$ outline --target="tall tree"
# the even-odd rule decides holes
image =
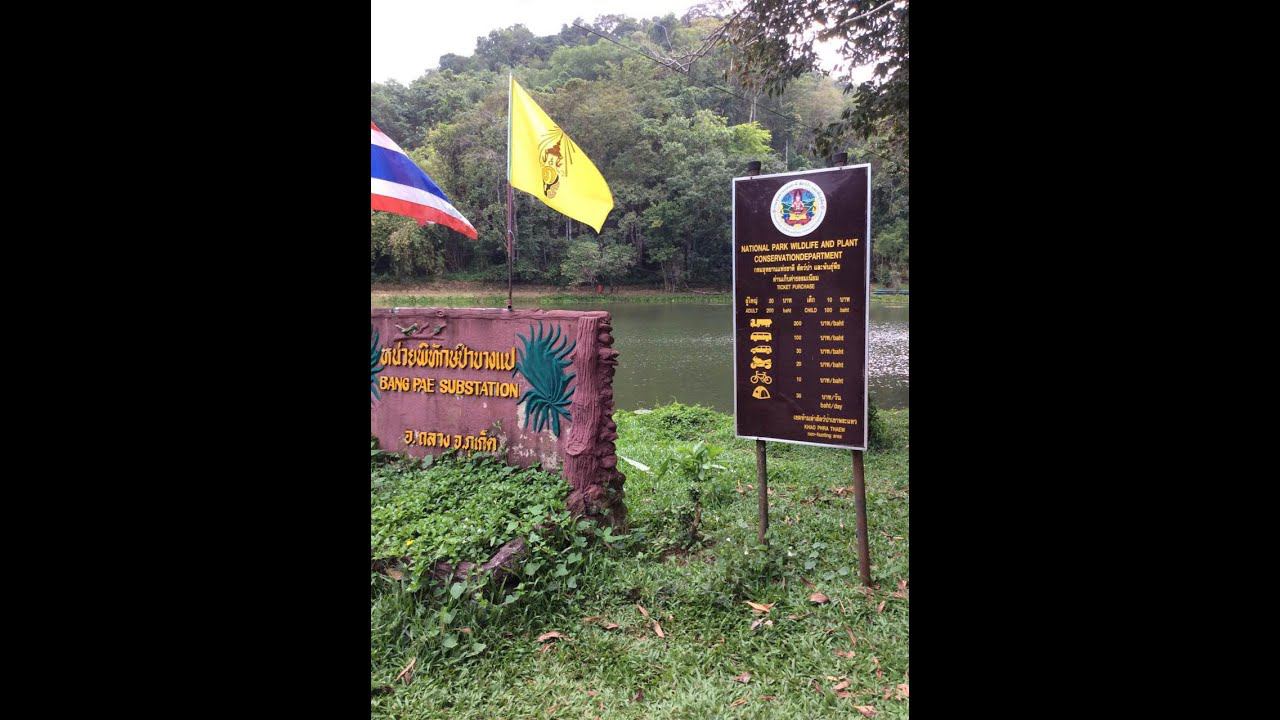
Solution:
[[[900,158],[902,171],[906,171],[909,153],[909,0],[746,0],[725,24],[719,42],[733,48],[735,61],[727,73],[745,86],[760,88],[771,97],[783,93],[789,82],[817,68],[817,41],[839,41],[845,62],[838,72],[847,92],[855,95],[855,102],[844,111],[839,121],[829,125],[817,138],[819,152],[826,155],[844,135],[851,132],[865,139],[877,134],[887,140],[891,151]],[[872,78],[860,83],[853,82],[854,69],[873,64]]]

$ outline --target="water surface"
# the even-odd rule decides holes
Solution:
[[[733,413],[732,316],[730,305],[686,304],[600,303],[588,305],[557,305],[556,309],[603,310],[612,313],[614,346],[619,352],[619,365],[614,380],[615,405],[620,409],[649,408],[674,401],[705,405],[727,413]],[[909,307],[871,305],[869,375],[868,386],[877,408],[909,408]]]

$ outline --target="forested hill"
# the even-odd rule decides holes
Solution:
[[[517,282],[564,285],[585,283],[646,284],[671,290],[691,286],[730,286],[731,178],[744,175],[747,161],[761,160],[763,174],[827,166],[815,146],[815,130],[836,121],[851,100],[838,83],[815,72],[792,81],[780,97],[750,90],[725,77],[731,60],[729,50],[719,46],[692,61],[684,74],[643,56],[642,52],[663,60],[695,54],[723,21],[695,10],[685,16],[641,19],[609,15],[581,24],[619,41],[620,45],[569,24],[557,34],[537,38],[521,24],[479,37],[473,56],[449,55],[406,87],[395,81],[371,84],[371,119],[429,173],[480,233],[477,242],[437,226],[420,227],[403,217],[371,212],[371,276],[373,280],[456,279],[505,281],[505,180],[508,72],[516,79],[597,165],[611,188],[616,203],[600,234],[559,214],[522,192],[515,192],[518,213]],[[874,137],[844,137],[833,149],[849,151],[850,161],[873,164],[873,281],[892,286],[908,280],[908,179],[890,146]]]

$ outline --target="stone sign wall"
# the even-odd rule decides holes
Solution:
[[[617,470],[612,382],[618,355],[612,348],[611,319],[607,312],[437,308],[371,309],[371,430],[382,448],[420,456],[456,449],[463,452],[502,452],[510,464],[526,466],[541,462],[542,468],[559,471],[569,482],[568,508],[579,515],[604,516],[616,527],[624,523],[623,474]]]

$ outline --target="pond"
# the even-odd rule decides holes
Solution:
[[[613,319],[614,348],[620,352],[618,370],[614,379],[615,407],[628,410],[652,407],[674,401],[708,406],[725,413],[733,414],[732,319],[731,305],[656,303],[601,303],[586,305],[557,305],[554,309],[603,310],[610,312]],[[869,373],[868,386],[877,408],[909,408],[909,306],[888,306],[872,303],[871,312]]]

